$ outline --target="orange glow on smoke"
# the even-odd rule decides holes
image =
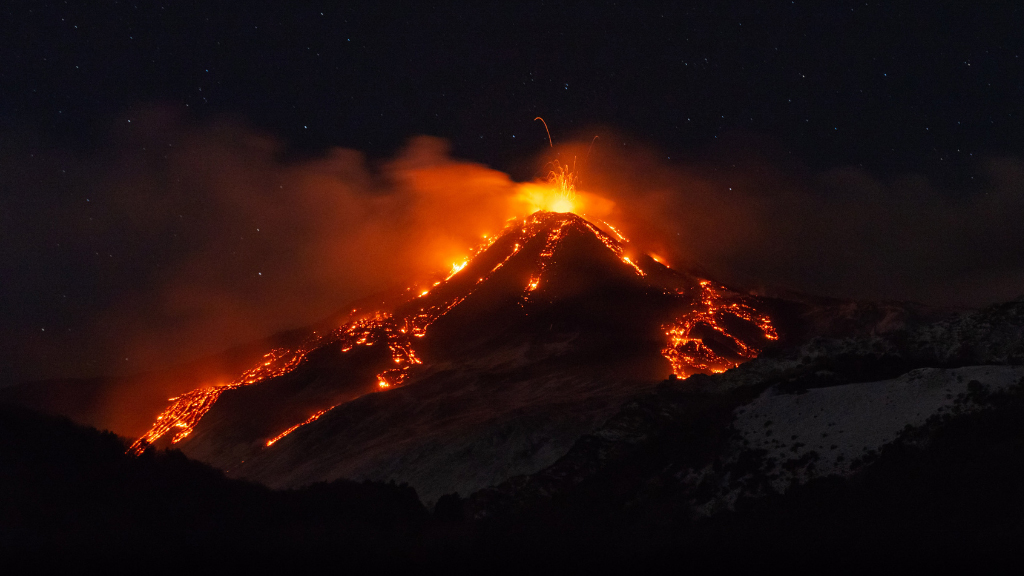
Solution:
[[[566,167],[554,162],[554,168],[549,172],[547,182],[539,182],[520,184],[518,191],[518,199],[527,205],[529,213],[540,211],[560,213],[572,213],[577,212],[576,200],[577,196],[575,174]]]
[[[549,174],[547,180],[516,184],[513,202],[513,209],[519,218],[539,211],[561,213],[573,213],[590,218],[607,218],[613,211],[615,203],[601,196],[578,188],[575,178],[563,167],[559,166]]]
[[[390,206],[391,197],[379,197],[381,205],[368,208],[369,213],[396,213],[399,219],[373,228],[376,237],[365,240],[374,244],[373,250],[359,250],[363,244],[341,243],[337,249],[355,259],[364,259],[369,268],[378,263],[366,255],[386,253],[384,246],[395,244],[398,249],[386,264],[395,269],[396,278],[422,277],[463,262],[466,256],[466,248],[483,237],[484,242],[498,238],[490,233],[499,230],[512,218],[523,220],[538,211],[577,214],[596,222],[613,218],[616,203],[582,185],[572,155],[568,163],[552,160],[545,168],[542,177],[530,182],[515,182],[506,174],[469,162],[453,162],[439,152],[437,142],[423,139],[404,161],[394,165],[394,176],[399,188],[416,201],[408,206]]]

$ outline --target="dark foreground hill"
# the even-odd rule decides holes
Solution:
[[[139,561],[152,562],[151,570],[219,565],[246,566],[285,559],[298,566],[333,553],[357,561],[372,561],[383,566],[407,562],[413,549],[410,543],[430,518],[410,488],[384,484],[337,481],[296,491],[273,491],[258,485],[225,478],[222,472],[191,460],[176,451],[150,451],[138,458],[125,455],[126,442],[114,435],[15,407],[0,406],[0,554],[8,563],[23,557],[36,567],[97,563],[117,565]]]

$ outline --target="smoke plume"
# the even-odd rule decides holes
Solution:
[[[500,231],[506,219],[536,206],[537,191],[492,168],[450,157],[444,140],[416,136],[391,160],[374,163],[355,150],[335,149],[313,158],[288,159],[282,143],[232,121],[195,124],[158,107],[120,117],[108,143],[90,152],[74,152],[12,133],[0,151],[2,203],[3,314],[11,320],[2,337],[6,381],[32,377],[128,373],[170,365],[327,317],[350,301],[450,267],[485,235]],[[539,152],[537,174],[543,176],[554,164],[576,166],[579,182],[576,210],[616,225],[639,246],[681,267],[699,266],[717,278],[755,288],[785,288],[840,297],[917,300],[937,304],[977,305],[1024,293],[1024,161],[1011,157],[980,162],[973,190],[956,190],[913,174],[884,180],[855,167],[812,173],[756,161],[727,167],[677,163],[649,150],[616,146],[606,137],[594,145],[573,143]]]

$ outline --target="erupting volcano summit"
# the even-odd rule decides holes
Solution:
[[[501,470],[479,471],[453,486],[464,490],[538,467],[563,452],[563,444],[596,425],[619,400],[674,373],[678,377],[723,371],[753,357],[778,335],[758,299],[669,268],[646,255],[631,252],[629,244],[611,225],[594,223],[574,213],[538,211],[527,217],[513,219],[447,275],[384,300],[377,309],[352,308],[341,325],[330,331],[311,331],[301,346],[271,350],[259,364],[229,383],[199,388],[173,399],[148,432],[129,449],[137,455],[151,445],[169,441],[191,455],[239,475],[282,487],[343,476],[417,481],[429,498],[436,470],[458,468],[454,447],[526,426],[531,417],[547,439],[515,463],[500,455]],[[559,419],[550,418],[558,405]],[[325,442],[338,448],[323,450]],[[522,448],[515,442],[505,450]]]

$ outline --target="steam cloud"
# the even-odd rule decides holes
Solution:
[[[702,265],[718,279],[756,288],[785,289],[838,297],[886,300],[910,300],[941,306],[977,306],[1024,296],[1024,204],[1024,162],[1017,158],[992,158],[979,162],[974,176],[965,178],[970,190],[910,174],[890,179],[877,178],[861,168],[845,167],[819,172],[779,168],[762,161],[739,162],[724,169],[670,167],[656,160],[652,153],[610,154],[596,162],[590,178],[599,189],[612,191],[634,240],[670,253],[674,261]]]
[[[151,109],[120,119],[110,145],[89,153],[74,153],[12,135],[0,152],[0,185],[3,189],[0,265],[5,281],[3,313],[12,320],[2,335],[4,379],[68,375],[127,373],[169,365],[324,318],[353,300],[451,266],[486,234],[499,231],[507,218],[523,210],[518,185],[502,172],[449,157],[445,141],[417,136],[391,161],[371,165],[358,151],[338,149],[313,159],[283,160],[279,142],[232,122],[193,125],[162,109]],[[938,304],[979,305],[1024,293],[1024,162],[1010,157],[983,162],[975,192],[951,191],[914,175],[883,182],[860,169],[842,168],[823,173],[796,173],[761,163],[719,171],[664,162],[653,151],[622,151],[600,142],[587,157],[586,143],[544,152],[537,171],[555,154],[564,164],[581,158],[581,188],[604,198],[602,213],[644,249],[653,250],[675,264],[698,264],[722,280],[844,297],[917,300]]]

